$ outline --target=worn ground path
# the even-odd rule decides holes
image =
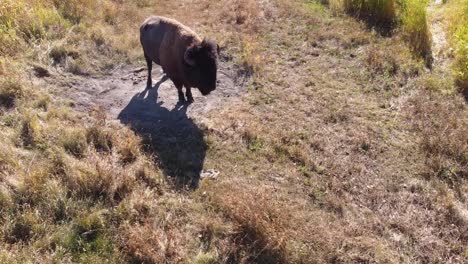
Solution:
[[[429,4],[427,9],[428,13],[428,17],[430,30],[432,38],[432,55],[434,60],[433,63],[433,68],[436,72],[441,73],[446,73],[447,76],[451,75],[449,70],[450,66],[450,62],[449,53],[450,55],[449,45],[444,27],[444,23],[442,14],[441,9],[443,5],[443,0],[432,0]]]

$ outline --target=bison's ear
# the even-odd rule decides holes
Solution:
[[[195,45],[193,45],[188,48],[187,49],[184,54],[184,60],[188,65],[192,66],[192,67],[196,65],[195,59],[194,59],[196,51],[198,50],[198,47]]]

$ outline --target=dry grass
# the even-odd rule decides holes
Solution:
[[[97,9],[93,1],[3,1],[0,6],[0,104],[0,262],[11,263],[142,263],[427,263],[444,262],[463,263],[466,259],[467,126],[465,105],[456,94],[443,95],[434,91],[440,85],[425,74],[420,62],[414,59],[399,37],[385,38],[369,33],[366,26],[350,18],[334,16],[320,4],[300,1],[233,1],[216,3],[204,0],[178,2],[174,1],[101,1],[102,8]],[[47,92],[47,81],[37,85],[29,83],[27,66],[32,60],[59,79],[64,70],[77,74],[100,75],[118,64],[139,61],[141,56],[135,32],[144,17],[150,12],[175,17],[205,35],[220,41],[224,56],[254,73],[249,92],[239,103],[209,113],[205,121],[196,122],[207,145],[204,168],[215,168],[221,172],[218,179],[201,179],[199,189],[176,188],[158,166],[160,157],[151,157],[142,150],[142,140],[127,128],[106,119],[103,112],[78,113],[65,102]],[[23,18],[15,10],[33,10]],[[174,168],[183,169],[189,165],[175,163]]]
[[[465,97],[468,98],[468,47],[468,18],[467,20],[468,12],[468,1],[464,0],[454,0],[447,3],[448,7],[445,16],[449,22],[447,26],[450,33],[450,40],[455,52],[455,60],[453,65],[455,78],[458,86]]]
[[[423,91],[414,102],[414,122],[416,127],[422,135],[421,141],[420,145],[426,156],[426,164],[429,170],[427,177],[436,177],[448,183],[450,187],[454,189],[461,201],[466,201],[466,183],[468,168],[468,162],[467,158],[468,148],[468,122],[466,110],[463,102],[457,101],[460,99],[446,98],[437,94],[429,95]]]
[[[257,192],[246,192],[241,189],[233,190],[231,186],[217,186],[213,188],[225,188],[225,191],[212,190],[209,199],[213,206],[224,214],[226,218],[233,222],[234,227],[231,233],[224,241],[222,246],[221,261],[224,263],[286,263],[286,251],[285,244],[286,240],[284,226],[285,215],[275,204],[273,200],[262,190],[257,190]],[[213,227],[208,226],[204,232],[213,233]]]

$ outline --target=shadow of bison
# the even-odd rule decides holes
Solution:
[[[165,75],[155,86],[134,95],[126,107],[119,113],[118,118],[121,122],[127,125],[144,139],[145,147],[150,154],[155,154],[162,169],[166,177],[173,181],[179,187],[185,187],[196,188],[198,185],[200,174],[203,167],[206,151],[206,144],[203,137],[203,133],[192,120],[187,115],[187,109],[188,105],[179,103],[171,110],[161,106],[157,101],[158,97],[158,90],[161,84],[168,79]]]

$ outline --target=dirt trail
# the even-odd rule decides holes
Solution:
[[[195,123],[194,118],[200,120],[209,112],[240,99],[241,95],[246,91],[244,87],[246,76],[234,64],[227,62],[221,62],[218,74],[218,82],[217,89],[208,96],[202,96],[197,89],[192,89],[195,102],[191,104],[182,104],[178,102],[177,91],[172,82],[164,76],[160,67],[155,64],[153,68],[153,88],[146,89],[146,82],[147,72],[146,68],[125,67],[117,69],[103,77],[77,77],[63,85],[59,85],[57,93],[63,97],[71,99],[78,110],[86,112],[98,107],[104,109],[110,120],[116,120],[128,126],[138,134],[142,136],[149,150],[155,154],[166,175],[175,177],[183,186],[187,184],[196,186],[203,168],[206,149],[203,135]],[[69,87],[64,90],[63,86]]]
[[[433,68],[437,71],[443,72],[450,67],[450,61],[448,57],[449,46],[447,40],[446,33],[444,29],[443,21],[443,17],[441,15],[440,9],[443,4],[443,0],[434,0],[429,3],[428,9],[428,14],[430,30],[432,35],[432,55],[434,60],[433,63]]]
[[[143,121],[151,123],[156,119],[173,117],[173,114],[160,110],[164,108],[170,112],[180,107],[186,107],[186,115],[191,118],[203,115],[225,103],[235,100],[245,91],[243,87],[244,77],[236,70],[234,65],[222,62],[218,76],[218,85],[216,90],[207,96],[202,96],[197,89],[192,89],[195,102],[189,105],[183,105],[178,103],[177,91],[172,82],[166,78],[159,66],[153,65],[153,89],[146,89],[147,68],[136,68],[126,67],[118,69],[103,77],[89,78],[81,78],[70,83],[70,88],[61,93],[74,101],[78,108],[85,110],[98,106],[103,107],[112,119],[124,119],[129,122],[136,121]]]

